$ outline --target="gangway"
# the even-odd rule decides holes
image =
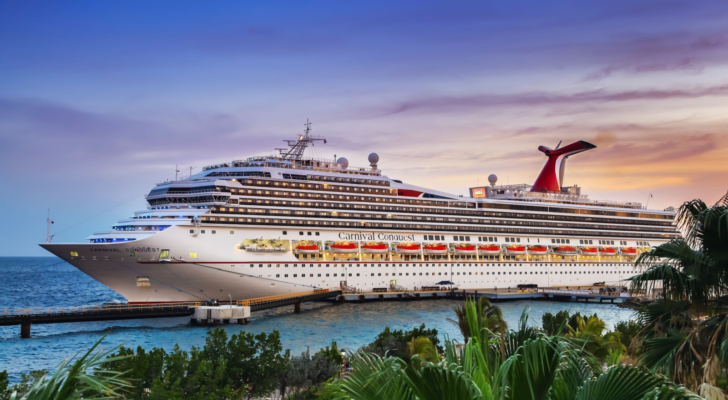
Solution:
[[[21,337],[26,338],[30,337],[30,329],[32,324],[46,324],[137,319],[173,317],[183,317],[192,315],[196,307],[209,306],[207,302],[185,302],[181,303],[133,304],[111,304],[91,306],[33,308],[0,309],[0,326],[6,326],[21,325]],[[294,304],[296,313],[300,312],[300,303],[320,300],[341,295],[342,290],[317,289],[313,291],[302,292],[238,301],[236,305],[249,306],[251,312],[265,310]]]

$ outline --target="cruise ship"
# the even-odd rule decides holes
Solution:
[[[417,186],[383,175],[377,153],[368,156],[369,167],[351,167],[345,157],[330,160],[305,157],[307,147],[325,144],[326,138],[312,135],[309,123],[303,133],[270,156],[249,158],[205,167],[186,179],[158,183],[146,196],[148,207],[113,225],[109,231],[95,233],[82,243],[45,243],[41,246],[126,298],[129,303],[232,301],[333,287],[367,292],[382,288],[408,290],[445,286],[462,289],[501,288],[534,285],[541,287],[583,287],[598,284],[624,286],[624,280],[635,274],[635,257],[652,247],[678,237],[673,210],[647,210],[641,203],[592,200],[577,186],[563,186],[567,158],[597,147],[583,140],[557,148],[537,147],[546,157],[545,165],[533,184],[497,185],[497,176],[489,176],[489,185],[469,188],[469,198]]]

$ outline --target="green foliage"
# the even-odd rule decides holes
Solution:
[[[0,372],[0,400],[9,400],[10,396],[12,392],[9,389],[9,383],[8,374],[6,370]]]
[[[470,332],[470,340],[461,348],[453,340],[445,339],[445,359],[435,363],[422,361],[409,364],[394,356],[383,357],[373,354],[357,353],[352,362],[353,371],[348,378],[331,384],[343,393],[341,398],[361,400],[377,399],[410,400],[448,399],[505,400],[663,400],[696,400],[700,397],[673,383],[664,377],[636,367],[620,365],[612,367],[604,373],[600,367],[595,369],[586,357],[587,353],[571,338],[561,335],[548,336],[538,329],[530,329],[525,333],[510,331],[511,343],[516,346],[506,358],[504,337],[488,329],[485,320],[479,317],[481,311],[475,302],[465,302],[464,309]],[[576,331],[592,331],[598,328],[598,319],[594,315],[585,321],[579,316]],[[521,328],[526,327],[527,312],[523,311]],[[589,328],[589,319],[595,327]],[[412,360],[418,360],[420,356],[415,355]]]
[[[566,335],[569,331],[569,327],[574,330],[577,329],[577,321],[579,317],[587,321],[590,317],[586,315],[581,315],[580,311],[571,315],[569,310],[561,310],[555,315],[546,312],[542,317],[542,328],[547,335]],[[596,313],[591,317],[598,318]]]
[[[338,349],[337,342],[333,341],[330,349],[328,345],[326,348],[320,350],[321,355],[326,358],[338,366],[342,365],[343,359],[340,350]]]
[[[314,396],[316,391],[320,389],[320,385],[339,373],[341,364],[341,356],[334,341],[331,349],[327,347],[316,353],[312,357],[308,349],[302,353],[300,357],[294,356],[290,358],[288,365],[279,378],[279,389],[283,397],[288,393],[292,393],[292,398],[309,398],[306,396]],[[336,350],[339,359],[334,358],[331,351]]]
[[[556,315],[546,312],[542,317],[542,327],[545,333],[550,336],[564,334],[568,332],[566,326],[569,320],[570,314],[568,310],[560,310]]]
[[[122,372],[99,369],[92,375],[87,374],[88,370],[98,367],[107,359],[118,360],[118,357],[108,356],[115,350],[93,352],[103,339],[103,337],[82,356],[78,358],[79,353],[70,359],[62,361],[53,375],[49,376],[45,370],[33,371],[29,374],[22,374],[22,382],[11,389],[15,392],[10,396],[11,400],[22,398],[24,400],[61,400],[83,398],[104,398],[121,396],[121,390],[129,385],[121,379]]]
[[[507,324],[503,318],[502,312],[499,307],[491,304],[489,297],[483,296],[477,299],[477,308],[480,312],[477,317],[483,320],[488,330],[495,332],[503,332],[508,329]],[[448,318],[447,320],[459,328],[463,336],[464,344],[470,339],[470,329],[469,324],[466,318],[466,303],[473,300],[467,300],[460,306],[456,306],[453,310],[457,316],[455,320]]]
[[[409,331],[397,330],[391,330],[388,326],[381,332],[373,342],[360,348],[361,352],[373,353],[382,356],[389,355],[397,357],[409,363],[409,355],[408,344],[414,339],[421,337],[429,339],[432,344],[436,348],[438,353],[442,353],[444,350],[440,345],[440,341],[438,337],[438,331],[435,329],[426,329],[424,323],[422,325]]]
[[[695,390],[700,386],[713,393],[719,391],[720,382],[726,375],[724,367],[728,365],[728,303],[726,299],[728,289],[728,194],[711,207],[700,200],[688,201],[680,207],[676,219],[678,225],[683,231],[684,238],[670,241],[641,254],[637,261],[637,265],[641,272],[631,278],[631,292],[636,293],[651,293],[655,287],[661,287],[665,297],[644,306],[638,313],[638,322],[641,328],[635,341],[643,344],[640,349],[640,364],[656,372],[667,374],[670,378]]]
[[[126,358],[108,360],[100,367],[111,370],[127,371],[129,378],[133,379],[134,387],[127,394],[127,399],[191,399],[195,400],[234,399],[266,396],[278,386],[279,377],[288,365],[288,352],[281,354],[282,349],[278,331],[268,335],[264,333],[256,335],[243,332],[228,339],[227,333],[220,328],[209,332],[203,349],[194,347],[188,352],[182,351],[177,345],[171,353],[155,348],[148,352],[138,347],[136,353],[129,349],[121,347],[116,355]]]
[[[631,354],[635,354],[636,346],[633,346],[633,341],[638,338],[643,326],[637,321],[629,320],[617,323],[615,327],[615,332],[620,333],[620,341]]]

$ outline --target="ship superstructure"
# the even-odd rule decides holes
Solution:
[[[515,287],[521,285],[580,287],[600,282],[618,286],[634,272],[634,260],[643,250],[678,237],[672,211],[647,210],[639,203],[590,200],[578,187],[562,187],[566,157],[597,146],[581,141],[556,149],[538,148],[550,157],[534,185],[498,185],[493,174],[489,179],[492,185],[471,188],[469,198],[407,184],[381,174],[376,153],[369,156],[369,167],[350,167],[347,159],[328,160],[303,157],[306,148],[326,139],[312,136],[309,123],[304,133],[272,156],[248,158],[207,167],[186,179],[157,184],[146,197],[149,207],[114,225],[111,231],[94,233],[84,244],[46,244],[42,246],[135,303],[243,299],[336,286],[360,289],[390,288],[409,289],[445,285],[467,288]]]

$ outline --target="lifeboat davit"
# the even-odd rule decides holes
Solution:
[[[545,255],[548,253],[548,249],[546,247],[542,246],[533,246],[528,249],[529,254],[534,255]]]
[[[490,244],[492,245],[487,245],[479,246],[477,251],[481,254],[499,254],[501,251],[500,247],[496,245]]]
[[[637,255],[637,251],[635,248],[627,247],[628,248],[623,248],[621,249],[621,253],[623,256],[630,257],[636,257]]]
[[[296,247],[297,252],[300,254],[316,254],[319,252],[319,248],[317,245],[313,244],[314,245],[300,245]]]
[[[383,243],[368,243],[361,246],[361,252],[365,254],[383,254],[388,252],[389,248],[387,244]]]
[[[569,246],[558,246],[558,247],[554,249],[554,253],[561,256],[569,256],[576,255],[577,251],[575,247]]]
[[[423,248],[424,253],[430,255],[446,254],[448,249],[446,245],[437,244],[439,245],[425,245]]]
[[[525,255],[526,253],[526,248],[522,246],[513,246],[509,247],[506,247],[506,253],[512,255]]]
[[[344,253],[346,254],[357,253],[358,247],[356,243],[349,242],[347,243],[336,243],[330,245],[330,252],[340,254]]]
[[[462,245],[454,247],[454,252],[457,254],[475,254],[475,250],[476,250],[475,246],[468,244],[466,245]]]
[[[594,256],[598,255],[598,251],[597,248],[593,247],[584,247],[580,249],[580,251],[581,255],[586,256]]]
[[[614,248],[610,247],[600,248],[599,251],[600,255],[607,256],[612,256],[617,255],[617,250]]]
[[[401,244],[396,247],[396,252],[399,254],[420,254],[421,248],[418,244]]]

